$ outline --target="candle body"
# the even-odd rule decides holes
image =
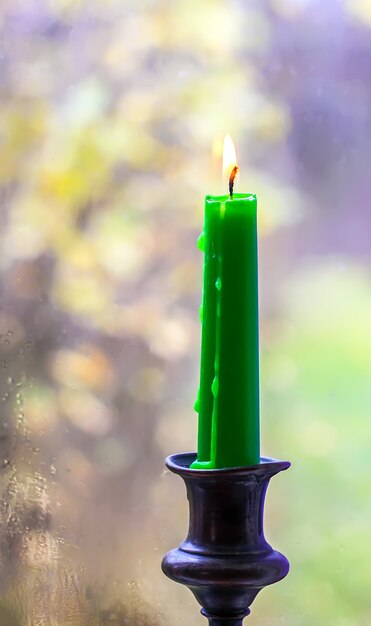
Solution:
[[[258,312],[257,232],[256,195],[235,194],[231,200],[228,196],[206,196],[205,203],[203,302],[200,387],[197,407],[199,418],[198,457],[191,467],[203,469],[256,465],[260,460],[259,429],[259,369]]]

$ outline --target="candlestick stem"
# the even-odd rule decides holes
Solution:
[[[229,618],[225,619],[215,618],[209,618],[209,626],[242,626],[243,618]]]
[[[209,622],[209,626],[242,626],[244,617],[246,617],[246,615],[239,617],[211,617],[207,615],[207,612],[201,611],[204,616],[208,618]]]

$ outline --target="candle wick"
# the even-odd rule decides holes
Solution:
[[[229,191],[230,199],[233,199],[234,184],[235,180],[237,174],[239,169],[237,165],[235,166],[234,166],[229,177]]]

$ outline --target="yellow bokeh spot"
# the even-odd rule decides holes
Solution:
[[[371,0],[347,0],[347,6],[348,10],[351,14],[362,22],[366,24],[371,26]]]
[[[82,387],[105,390],[111,386],[113,381],[113,370],[109,360],[105,354],[93,345],[83,344],[76,350],[60,350],[56,353],[52,363],[52,370],[54,378],[61,384],[65,386]]]

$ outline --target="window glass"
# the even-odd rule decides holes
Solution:
[[[197,312],[201,298],[202,256],[195,243],[203,223],[203,195],[226,192],[221,176],[220,145],[226,131],[235,139],[240,167],[236,190],[257,193],[259,205],[261,389],[262,453],[293,461],[293,469],[271,482],[266,515],[267,539],[289,556],[292,566],[290,577],[259,595],[252,608],[256,626],[272,622],[298,626],[346,626],[369,623],[369,569],[370,503],[368,481],[371,469],[370,389],[371,347],[370,235],[371,7],[368,0],[323,3],[316,0],[271,0],[267,2],[104,0],[3,0],[0,9],[0,187],[1,211],[0,406],[0,622],[9,626],[158,626],[206,623],[190,593],[165,578],[160,571],[161,556],[185,537],[188,512],[183,484],[164,470],[163,460],[168,454],[196,449],[197,425],[193,408],[199,377],[200,330]]]

